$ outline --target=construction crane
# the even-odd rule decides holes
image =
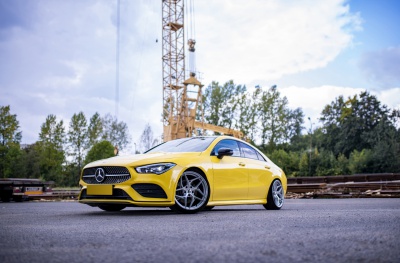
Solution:
[[[207,130],[231,135],[238,138],[243,138],[243,133],[239,131],[205,123],[202,114],[201,121],[196,120],[196,113],[198,108],[202,109],[202,89],[203,85],[196,77],[194,58],[196,41],[193,37],[187,40],[190,62],[190,69],[189,78],[186,78],[185,59],[185,33],[184,0],[162,0],[162,54],[163,76],[163,127],[164,125],[163,140],[166,141],[194,136],[197,129],[202,133]]]

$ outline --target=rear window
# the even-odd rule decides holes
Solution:
[[[186,138],[169,141],[161,144],[145,152],[145,153],[164,152],[201,152],[207,149],[210,144],[214,141],[216,137],[195,137],[191,138]]]

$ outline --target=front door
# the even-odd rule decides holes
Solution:
[[[240,150],[238,144],[235,140],[226,139],[219,142],[214,148],[213,153],[210,157],[212,161],[214,178],[213,183],[213,196],[211,197],[213,201],[240,200],[247,199],[248,191],[248,172],[244,161],[240,154]],[[219,148],[223,147],[233,149],[233,156],[225,156],[220,159],[216,156]]]

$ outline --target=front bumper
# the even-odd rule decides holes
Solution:
[[[128,168],[131,176],[129,180],[123,182],[111,184],[107,183],[103,183],[89,184],[81,179],[80,184],[82,188],[78,199],[80,203],[95,206],[106,204],[122,204],[126,206],[155,206],[164,207],[174,205],[174,193],[176,178],[179,174],[179,170],[172,169],[161,175],[151,174],[137,174],[134,170]]]

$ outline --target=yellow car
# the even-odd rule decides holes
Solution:
[[[204,209],[211,209],[215,206],[261,204],[267,209],[279,210],[283,205],[287,186],[287,180],[284,172],[262,153],[252,146],[244,141],[227,136],[216,136],[212,137],[196,137],[173,140],[161,144],[149,150],[144,154],[129,156],[119,156],[90,163],[83,168],[80,180],[81,190],[78,202],[97,207],[106,211],[119,211],[129,206],[154,207],[169,207],[173,210],[185,213],[194,213]]]

